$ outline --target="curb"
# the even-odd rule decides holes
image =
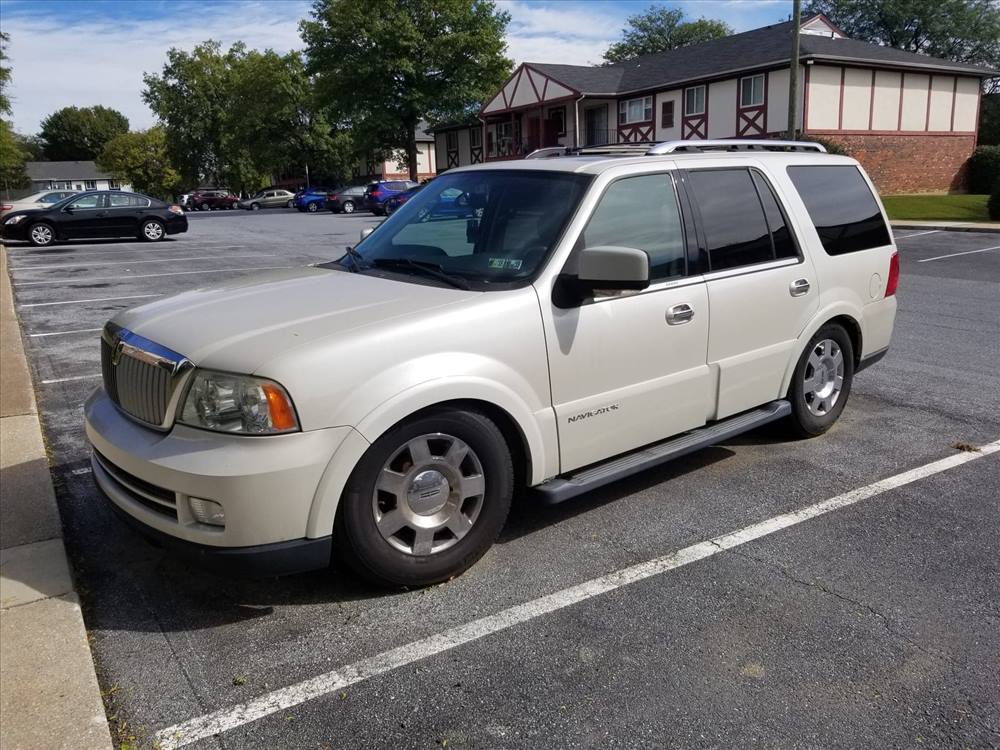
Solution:
[[[902,221],[890,221],[891,229],[908,230],[949,231],[960,232],[993,233],[1000,233],[1000,222],[994,225],[972,224],[925,223],[917,223]]]
[[[14,308],[5,247],[0,243],[0,380],[3,386],[0,396],[0,581],[0,713],[0,745],[5,750],[49,748],[112,750],[111,736],[80,607],[62,537],[62,529],[35,400],[31,374],[25,356],[21,330]]]

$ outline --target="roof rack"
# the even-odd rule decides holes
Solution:
[[[817,142],[768,139],[718,139],[714,140],[677,140],[658,143],[649,148],[644,154],[649,155],[659,155],[672,153],[699,152],[715,150],[732,151],[774,150],[787,151],[806,151],[826,153],[825,147]]]

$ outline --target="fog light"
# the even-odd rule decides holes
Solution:
[[[217,502],[205,499],[190,497],[189,503],[192,514],[197,521],[204,524],[218,526],[225,526],[225,515],[222,506]]]

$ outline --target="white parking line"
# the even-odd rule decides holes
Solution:
[[[138,253],[143,251],[150,252],[150,246],[145,243],[130,243],[110,248],[80,246],[64,248],[69,252],[60,256],[68,258],[89,257],[100,255],[113,255],[119,253]],[[169,247],[169,253],[232,249],[237,250],[249,249],[247,245],[238,245],[230,243],[215,246],[209,241],[186,247]],[[50,254],[41,255],[32,253],[28,250],[21,253],[8,252],[10,258],[16,258],[19,262],[28,261],[51,262],[54,256]],[[8,247],[8,251],[13,249]]]
[[[247,702],[166,728],[156,733],[154,744],[164,750],[173,750],[256,721],[272,714],[444,652],[614,590],[712,556],[833,511],[845,508],[866,499],[1000,451],[1000,439],[984,446],[977,452],[962,452],[820,502],[761,522],[643,563],[637,564],[458,626],[286,687],[267,693]]]
[[[41,381],[42,384],[53,384],[77,381],[102,377],[102,373],[96,373],[84,375],[51,379]]]
[[[15,288],[43,285],[68,285],[79,283],[95,282],[112,280],[113,281],[124,282],[136,279],[140,279],[183,275],[204,274],[245,271],[257,271],[283,269],[301,267],[286,265],[284,266],[256,267],[252,266],[244,266],[236,268],[198,270],[135,275],[125,275],[121,274],[114,276],[61,279],[22,282],[15,284]]]
[[[203,256],[176,258],[162,258],[142,260],[103,261],[95,262],[70,263],[36,266],[16,266],[12,270],[44,270],[57,269],[128,264],[132,265],[154,263],[206,260],[216,260],[220,258],[217,254],[210,256]],[[278,255],[277,253],[258,253],[256,254],[225,255],[224,258],[238,258],[271,257]]]
[[[44,333],[28,334],[28,337],[33,338],[38,338],[54,336],[69,335],[96,332],[103,330],[99,327],[97,328],[91,328],[70,330],[64,331],[48,332]]]
[[[164,296],[158,292],[153,294],[131,295],[125,296],[71,300],[52,302],[34,303],[22,304],[18,306],[21,308],[33,308],[37,307],[74,304],[80,304],[94,302],[113,301],[146,298]]]
[[[1000,249],[1000,246],[995,246],[986,248],[960,252],[923,259],[917,261],[918,263],[922,263],[954,257],[991,251]]]
[[[905,239],[920,236],[931,234],[943,231],[944,230],[929,230],[927,231],[921,231],[910,234],[901,235],[895,234],[896,238]]]

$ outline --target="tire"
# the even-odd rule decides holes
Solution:
[[[207,203],[203,203],[199,205],[199,210],[204,211],[209,211],[211,210],[211,206]]]
[[[164,224],[157,219],[149,219],[142,223],[138,237],[146,242],[157,242],[163,240],[166,235]]]
[[[285,207],[290,209],[294,207],[294,203],[293,200],[288,200]]]
[[[262,208],[261,207],[259,203],[252,203],[250,207],[250,210],[254,211],[258,211]]]
[[[467,570],[493,545],[505,522],[510,508],[514,482],[511,454],[499,429],[490,419],[474,411],[436,410],[396,425],[376,441],[357,464],[344,490],[334,529],[335,545],[339,555],[359,576],[384,586],[424,586],[444,581]]]
[[[353,201],[347,200],[342,204],[341,211],[346,214],[350,214],[354,213],[355,209],[355,205]]]
[[[52,245],[56,239],[55,230],[50,224],[43,222],[39,222],[29,227],[28,236],[30,244],[36,247],[46,247]]]
[[[315,202],[311,202],[307,204],[306,209],[308,212],[313,213],[317,212],[319,209],[319,205]]]
[[[854,375],[854,354],[852,341],[844,328],[837,324],[826,324],[813,336],[803,352],[795,369],[788,396],[792,406],[792,413],[788,419],[788,430],[795,436],[805,438],[818,436],[826,432],[837,420],[845,407],[849,397]]]

